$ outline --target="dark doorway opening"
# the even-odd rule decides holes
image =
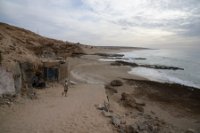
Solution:
[[[44,76],[46,80],[53,81],[58,81],[58,68],[49,68],[45,67],[44,70]]]

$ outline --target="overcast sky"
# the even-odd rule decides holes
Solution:
[[[45,36],[68,41],[86,43],[84,44],[101,45],[111,45],[134,46],[143,46],[148,47],[155,45],[185,45],[200,44],[200,0],[0,0],[0,21],[28,29]]]

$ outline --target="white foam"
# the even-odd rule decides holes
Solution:
[[[193,87],[198,88],[200,88],[199,85],[197,85],[192,82],[183,80],[173,76],[167,74],[161,71],[153,69],[147,68],[142,68],[138,67],[136,68],[132,68],[132,70],[127,73],[132,74],[144,77],[152,81],[165,82],[172,83],[176,83],[184,85]]]

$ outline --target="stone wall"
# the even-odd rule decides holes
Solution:
[[[15,87],[14,83],[13,74],[11,72],[7,72],[5,69],[0,66],[0,95],[8,93],[10,94],[14,94],[15,92]]]

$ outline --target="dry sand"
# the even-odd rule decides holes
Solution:
[[[101,133],[103,132],[108,133],[112,132],[112,127],[109,125],[107,120],[103,118],[99,111],[93,105],[101,103],[106,99],[105,91],[102,85],[82,84],[75,85],[70,87],[69,92],[67,97],[62,97],[61,93],[63,90],[63,86],[56,84],[52,87],[48,88],[44,90],[37,90],[38,99],[34,100],[24,99],[19,99],[18,102],[10,107],[0,107],[0,129],[1,133],[67,133],[89,133],[87,132],[96,133]]]

